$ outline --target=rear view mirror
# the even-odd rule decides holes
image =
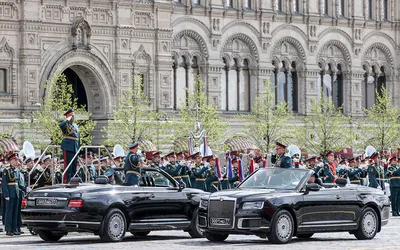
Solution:
[[[319,191],[321,188],[321,186],[315,183],[310,183],[312,184],[307,184],[306,186],[306,190],[309,191]]]

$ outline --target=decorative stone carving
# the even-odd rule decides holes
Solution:
[[[18,19],[19,17],[19,12],[17,7],[15,3],[7,2],[0,2],[0,18],[3,19]]]
[[[47,4],[49,5],[45,5],[42,10],[42,19],[43,19],[47,21],[63,21],[64,14],[67,13],[67,10],[65,6],[61,5],[55,5]]]
[[[86,19],[88,14],[90,13],[90,11],[87,7],[77,6],[71,6],[69,7],[70,11],[69,13],[70,21],[73,21],[77,19],[77,18],[81,18]]]
[[[137,27],[143,27],[150,28],[154,28],[154,19],[153,15],[149,12],[140,12],[136,11],[135,13],[134,11],[133,18],[134,26]]]
[[[14,51],[9,45],[6,38],[4,36],[0,43],[0,61],[4,61],[4,60],[8,61],[14,58]]]
[[[91,27],[87,21],[83,18],[81,17],[77,17],[73,22],[71,27],[72,41],[72,48],[75,49],[79,48],[80,49],[90,50],[91,48],[90,40],[91,38]]]
[[[138,51],[133,54],[134,61],[134,65],[137,67],[138,66],[148,66],[151,62],[151,57],[145,50],[143,44],[139,47]]]
[[[93,8],[92,11],[92,21],[93,23],[104,24],[108,24],[112,25],[113,23],[113,15],[110,9],[98,8]]]

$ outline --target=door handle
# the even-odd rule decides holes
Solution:
[[[339,195],[336,195],[335,198],[337,199],[341,199],[343,197]]]

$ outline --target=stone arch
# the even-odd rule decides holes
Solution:
[[[184,16],[185,17],[181,17],[175,20],[171,23],[171,27],[173,27],[173,28],[178,25],[182,23],[188,23],[186,22],[192,23],[196,25],[204,31],[207,35],[208,37],[211,33],[211,32],[207,26],[201,21],[195,18]]]
[[[371,37],[376,36],[383,38],[384,38],[393,46],[391,47],[396,47],[396,43],[393,38],[385,33],[384,33],[380,31],[373,31],[365,35],[363,39],[362,38],[363,43],[366,43]]]
[[[302,38],[304,41],[308,41],[308,37],[306,33],[298,27],[293,25],[287,24],[284,24],[280,25],[271,32],[271,36],[274,37],[276,36],[278,32],[285,30],[292,30],[299,34]]]
[[[117,89],[111,72],[100,58],[89,51],[81,50],[77,51],[73,50],[67,50],[57,56],[53,61],[48,63],[45,71],[43,72],[39,88],[42,96],[46,96],[47,92],[44,87],[47,80],[51,78],[55,72],[62,72],[69,68],[73,69],[81,79],[86,91],[88,98],[88,110],[92,113],[94,118],[108,118],[112,111],[113,101],[112,96],[116,96]]]
[[[327,42],[320,48],[318,55],[317,60],[322,57],[330,57],[328,54],[328,49],[332,46],[338,47],[341,52],[342,53],[347,65],[345,66],[349,68],[351,67],[351,56],[350,52],[346,46],[340,41],[336,40],[332,40]],[[331,57],[335,57],[334,55]]]
[[[292,37],[290,37],[286,36],[288,37],[283,37],[278,40],[275,44],[271,53],[271,58],[275,55],[281,54],[283,53],[279,51],[283,45],[283,44],[287,43],[292,45],[296,50],[297,54],[300,58],[304,67],[305,63],[306,65],[306,54],[304,49],[301,43],[296,39]]]
[[[223,34],[229,29],[236,26],[243,26],[250,30],[257,38],[258,36],[259,38],[260,34],[256,28],[252,25],[251,24],[240,20],[235,20],[237,21],[233,21],[227,24],[222,28],[221,33]]]
[[[380,58],[373,58],[373,55],[371,54],[373,49],[377,49],[383,52],[387,62],[389,62],[390,66],[393,67],[394,67],[394,61],[393,56],[390,50],[385,44],[379,42],[375,43],[371,44],[373,45],[368,46],[363,55],[363,61],[367,60],[376,61]]]
[[[186,36],[189,37],[190,37],[196,41],[200,47],[200,50],[206,60],[209,56],[207,45],[204,39],[196,32],[192,30],[183,30],[175,35],[173,40],[175,49],[179,49],[181,46],[181,39]]]
[[[0,42],[0,53],[1,55],[0,60],[4,59],[7,60],[13,60],[15,57],[15,52],[13,48],[9,45],[6,38],[4,36],[3,38]]]
[[[231,35],[230,37],[226,39],[222,46],[223,50],[227,50],[225,49],[231,50],[228,48],[232,46],[234,40],[236,39],[240,40],[246,44],[247,44],[253,57],[254,57],[254,60],[258,62],[259,60],[259,55],[257,47],[254,41],[247,35],[242,33],[238,33],[238,34]]]
[[[133,57],[133,61],[135,66],[146,66],[150,65],[151,61],[151,57],[145,50],[143,45],[141,45],[137,51],[132,55]]]
[[[319,34],[318,36],[318,40],[320,40],[326,35],[331,35],[332,33],[336,33],[340,35],[345,38],[348,43],[351,44],[353,43],[353,40],[349,34],[341,29],[333,27],[334,28],[330,28],[326,29]]]

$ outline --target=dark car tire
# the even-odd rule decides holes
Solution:
[[[38,233],[34,230],[36,229],[30,228],[29,227],[29,231],[31,234],[32,235],[36,236],[37,234]]]
[[[202,238],[204,237],[204,233],[203,230],[200,229],[198,223],[198,211],[197,208],[193,214],[192,223],[191,221],[191,226],[188,232],[191,237],[194,238]]]
[[[290,242],[293,236],[295,230],[294,226],[295,227],[292,215],[286,210],[282,209],[284,210],[279,210],[275,215],[271,223],[270,231],[267,236],[270,242],[274,244],[284,244]]]
[[[215,234],[207,232],[205,232],[204,235],[209,241],[214,242],[222,242],[226,240],[228,238],[229,234]]]
[[[141,232],[131,232],[132,235],[139,237],[144,237],[148,235],[151,231],[143,231]]]
[[[59,240],[64,236],[67,234],[65,233],[55,233],[51,231],[43,230],[36,230],[36,232],[42,240],[49,242],[55,242]]]
[[[126,225],[126,219],[124,214],[120,209],[114,208],[107,213],[102,222],[102,225],[100,230],[99,235],[102,241],[107,242],[117,242],[122,241],[125,235],[127,226]]]
[[[310,233],[306,234],[297,234],[296,237],[300,239],[307,239],[311,238],[314,234],[315,233]]]
[[[377,233],[378,231],[379,222],[378,221],[378,217],[373,208],[367,207],[362,212],[362,213],[358,228],[354,233],[355,237],[359,240],[366,240],[373,239]]]

